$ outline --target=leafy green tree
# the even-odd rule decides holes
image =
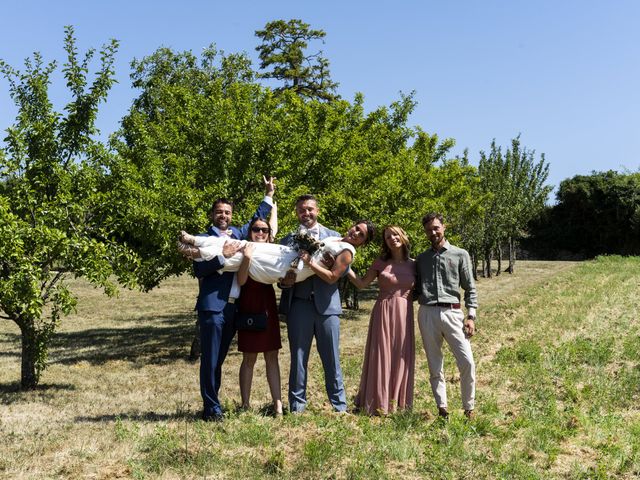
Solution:
[[[0,60],[0,71],[9,83],[9,91],[18,111],[15,124],[8,129],[0,157],[0,317],[15,322],[21,330],[22,350],[21,384],[24,389],[36,386],[46,365],[48,346],[61,317],[74,310],[76,299],[64,281],[70,276],[82,276],[112,296],[116,291],[113,276],[125,284],[134,284],[132,272],[135,268],[135,258],[130,251],[112,240],[113,231],[108,226],[109,205],[104,204],[105,194],[110,188],[108,173],[104,168],[109,156],[107,149],[94,138],[97,132],[95,122],[99,104],[104,101],[114,81],[113,61],[118,45],[114,39],[100,50],[100,66],[90,81],[89,64],[96,52],[91,49],[80,59],[71,27],[66,27],[64,46],[67,56],[62,70],[72,98],[66,106],[64,114],[55,111],[49,99],[48,90],[51,75],[56,68],[56,62],[45,64],[38,52],[25,62],[25,69],[22,73]]]
[[[506,238],[508,219],[510,214],[508,200],[511,188],[510,177],[510,165],[502,155],[501,148],[497,146],[494,139],[491,145],[491,150],[488,156],[481,150],[478,171],[480,179],[480,190],[486,199],[482,228],[483,236],[481,246],[481,250],[483,262],[483,276],[488,278],[492,276],[492,261],[501,244]],[[497,272],[499,276],[501,269],[498,264]],[[498,259],[502,258],[500,253]]]
[[[266,24],[263,30],[257,30],[254,34],[263,41],[256,49],[259,53],[261,70],[271,69],[260,74],[260,78],[270,78],[285,82],[284,86],[276,88],[276,92],[290,90],[304,98],[325,100],[330,101],[339,98],[335,92],[338,84],[331,80],[328,60],[323,56],[321,51],[311,54],[306,51],[311,41],[323,39],[326,35],[325,31],[311,29],[310,25],[298,19],[292,19],[288,21],[282,20],[272,21]]]
[[[488,155],[481,151],[478,169],[480,191],[485,197],[483,223],[480,229],[482,233],[481,249],[484,261],[483,275],[489,278],[492,274],[491,262],[496,253],[498,263],[497,274],[501,273],[502,245],[505,241],[509,247],[509,266],[507,271],[513,273],[515,266],[517,241],[526,235],[526,225],[544,206],[551,187],[545,185],[548,175],[548,167],[544,155],[536,162],[534,152],[520,146],[520,138],[516,137],[504,156],[500,147],[493,141]]]
[[[110,169],[131,182],[125,191],[115,192],[113,201],[124,219],[132,219],[121,233],[143,258],[140,271],[148,272],[143,281],[145,286],[152,287],[165,276],[183,271],[188,266],[175,254],[173,240],[178,229],[201,230],[207,222],[206,211],[214,197],[223,195],[236,200],[235,217],[241,219],[249,215],[259,200],[261,175],[272,175],[278,178],[277,200],[280,206],[280,228],[283,233],[295,228],[294,201],[299,194],[312,193],[318,196],[321,206],[321,221],[343,231],[358,217],[368,217],[380,224],[397,223],[407,230],[419,249],[427,244],[419,219],[428,210],[439,209],[461,218],[458,211],[475,211],[478,207],[466,182],[474,169],[467,164],[446,158],[453,140],[442,141],[416,127],[408,127],[408,119],[415,105],[412,95],[403,96],[391,105],[365,115],[362,95],[357,95],[353,102],[304,100],[290,90],[276,96],[268,89],[242,76],[231,82],[226,81],[224,56],[220,55],[206,67],[189,53],[175,53],[162,50],[134,64],[134,83],[142,92],[123,121],[123,127],[115,143],[122,163]],[[376,246],[358,254],[358,265],[364,267],[378,253]],[[143,199],[135,205],[127,196]]]
[[[178,230],[201,231],[207,224],[207,212],[213,199],[223,195],[238,202],[233,214],[240,220],[253,211],[262,193],[262,177],[277,169],[271,160],[272,130],[278,133],[271,120],[271,113],[278,102],[269,90],[253,82],[250,64],[244,55],[226,55],[211,46],[199,59],[190,52],[177,53],[164,48],[133,64],[133,85],[141,90],[139,97],[135,99],[113,143],[119,155],[110,168],[116,178],[111,202],[117,206],[114,220],[119,226],[118,236],[141,256],[139,275],[142,286],[148,289],[156,286],[164,278],[185,271],[189,265],[175,252],[175,240]]]
[[[456,159],[455,163],[458,167],[453,173],[452,178],[448,181],[443,178],[442,185],[456,185],[456,189],[450,190],[455,193],[450,202],[451,207],[446,211],[447,235],[456,242],[455,234],[457,234],[461,245],[468,250],[472,262],[474,279],[478,279],[478,271],[485,234],[485,209],[490,202],[491,195],[482,192],[480,186],[480,177],[476,168],[469,165],[468,150],[464,149],[463,158]],[[440,197],[442,193],[435,194]]]
[[[519,136],[512,140],[511,149],[507,150],[506,161],[509,167],[511,181],[508,197],[508,203],[510,207],[510,214],[507,218],[506,232],[509,250],[509,264],[507,271],[512,274],[515,268],[516,252],[519,240],[527,235],[526,227],[530,221],[538,215],[544,208],[552,187],[544,184],[548,180],[549,166],[545,159],[545,154],[541,154],[539,162],[535,160],[535,151],[529,150],[525,147],[521,148]]]

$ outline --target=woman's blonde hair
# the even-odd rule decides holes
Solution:
[[[391,251],[388,246],[386,242],[386,234],[387,230],[388,230],[395,234],[399,235],[402,245],[403,255],[403,259],[406,260],[410,257],[410,251],[411,247],[410,242],[406,233],[401,227],[394,225],[389,225],[383,228],[382,235],[382,239],[381,258],[384,260],[389,260],[391,257]]]

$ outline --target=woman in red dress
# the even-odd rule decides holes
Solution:
[[[250,278],[248,272],[253,250],[252,244],[248,243],[244,249],[244,258],[237,273],[238,284],[242,286],[238,308],[239,313],[261,313],[266,312],[268,317],[266,330],[262,331],[238,330],[238,349],[244,354],[239,374],[242,408],[250,409],[250,397],[254,366],[257,359],[258,353],[262,352],[265,360],[267,379],[273,402],[274,411],[276,416],[282,416],[281,386],[278,351],[281,347],[280,329],[275,292],[272,285],[260,283]],[[272,234],[272,228],[264,219],[256,218],[250,224],[248,240],[252,242],[268,242]]]

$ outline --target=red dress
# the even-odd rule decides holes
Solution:
[[[242,352],[263,352],[281,349],[281,342],[280,329],[275,292],[272,285],[260,283],[250,278],[248,278],[246,283],[242,286],[238,306],[238,311],[244,313],[257,313],[266,311],[268,315],[267,326],[266,331],[260,331],[238,330],[238,350]]]

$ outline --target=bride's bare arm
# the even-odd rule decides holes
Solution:
[[[322,264],[312,259],[308,252],[304,251],[301,251],[300,256],[301,260],[318,276],[324,281],[330,284],[336,283],[343,275],[353,260],[353,256],[350,250],[343,250],[335,259],[333,266],[329,269]]]
[[[243,259],[241,263],[237,272],[237,281],[239,286],[243,286],[246,282],[249,276],[249,268],[251,263],[252,255],[254,250],[254,246],[252,242],[247,242],[243,249]]]
[[[360,277],[351,269],[347,272],[347,276],[349,280],[356,288],[361,289],[365,288],[377,278],[378,272],[370,266],[365,275],[366,276]]]

